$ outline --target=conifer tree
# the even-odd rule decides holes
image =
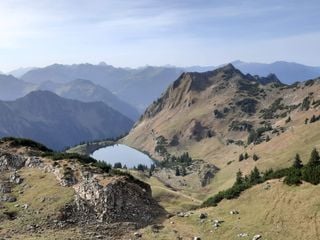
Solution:
[[[297,169],[301,169],[303,166],[301,159],[299,154],[296,154],[293,165],[293,168]]]
[[[244,181],[243,175],[240,169],[239,169],[236,175],[236,178],[235,185],[241,185]]]
[[[307,163],[311,166],[315,166],[319,165],[320,161],[320,159],[319,152],[315,149],[317,148],[314,148],[311,153],[310,160],[309,158],[309,163]]]

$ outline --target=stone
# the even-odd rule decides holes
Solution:
[[[248,237],[248,234],[246,233],[240,233],[236,236],[239,237]]]
[[[9,181],[10,179],[10,182],[17,184],[21,184],[23,180],[17,173],[15,170],[10,176]]]
[[[17,201],[16,197],[15,197],[11,195],[6,194],[2,196],[0,196],[0,203],[1,201],[4,202],[16,202]]]
[[[11,193],[11,186],[10,182],[6,181],[1,181],[0,184],[0,193]]]
[[[135,232],[134,235],[136,238],[141,238],[142,236],[142,234],[138,232]]]
[[[236,215],[240,213],[236,210],[234,210],[230,211],[231,216],[232,215]]]
[[[197,236],[192,239],[194,240],[201,240],[201,238]]]
[[[253,240],[257,240],[262,239],[262,236],[258,234],[257,235],[253,235],[255,236],[251,239]]]
[[[208,217],[209,216],[205,213],[200,213],[199,217],[200,219],[204,219]]]

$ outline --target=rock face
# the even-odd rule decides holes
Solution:
[[[23,157],[19,155],[10,154],[6,153],[1,153],[0,151],[0,172],[5,170],[9,170],[18,169],[24,166],[26,159]]]
[[[152,222],[160,215],[164,213],[164,210],[158,205],[154,199],[152,199],[150,186],[144,183],[125,176],[126,177],[116,177],[113,179],[105,186],[100,185],[97,181],[93,180],[85,181],[75,186],[74,187],[77,193],[77,197],[73,206],[73,214],[83,212],[87,213],[82,220],[92,219],[101,222],[113,223],[118,222],[138,222],[144,225]]]

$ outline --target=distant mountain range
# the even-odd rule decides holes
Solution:
[[[125,102],[121,100],[115,95],[105,88],[95,84],[88,80],[78,79],[63,84],[51,82],[45,82],[38,86],[38,89],[51,91],[62,97],[73,99],[85,102],[92,102],[99,101],[103,102],[110,107],[118,111],[124,115],[135,121],[139,118],[140,115],[136,108]]]
[[[7,73],[9,75],[11,75],[17,78],[19,78],[26,73],[31,70],[36,69],[35,67],[20,67],[22,68],[15,69]]]
[[[112,66],[104,64],[95,65],[89,64],[61,65],[59,64],[55,64],[47,67],[35,69],[28,72],[22,76],[22,79],[28,82],[35,83],[37,84],[49,81],[57,83],[66,83],[78,79],[86,79],[111,91],[121,99],[129,103],[143,112],[145,108],[165,90],[167,86],[179,76],[183,71],[183,69],[172,67],[148,67],[135,69],[123,68],[116,68]]]
[[[97,65],[89,64],[82,64],[66,65],[56,64],[43,68],[37,68],[29,71],[21,77],[25,81],[38,84],[49,81],[57,83],[66,83],[78,79],[86,79],[109,90],[124,101],[129,103],[135,107],[141,112],[164,92],[168,86],[184,72],[203,72],[216,69],[218,66],[195,66],[183,68],[171,66],[157,67],[150,66],[136,69],[126,68],[118,68],[102,63]],[[267,76],[272,73],[276,75],[282,83],[289,84],[298,81],[302,81],[314,78],[320,76],[320,67],[313,67],[300,64],[280,61],[269,64],[257,63],[248,63],[240,61],[235,61],[232,64],[244,73],[249,73],[252,75]]]
[[[15,77],[11,75],[0,75],[0,100],[10,101],[11,100],[15,100],[24,96],[32,91],[39,90],[47,90],[55,93],[61,96],[66,98],[73,99],[85,102],[91,102],[100,101],[104,103],[128,117],[134,121],[138,119],[140,115],[136,108],[133,107],[129,104],[121,100],[116,96],[112,93],[106,89],[91,82],[87,80],[82,80],[78,79],[70,82],[65,83],[45,82],[38,84],[26,82]]]
[[[84,103],[76,100],[65,99],[49,91],[34,91],[25,96],[14,101],[0,101],[0,137],[7,136],[11,136],[29,138],[39,141],[56,150],[62,149],[68,146],[77,144],[82,141],[87,141],[112,137],[116,137],[129,131],[133,124],[133,121],[101,102]]]
[[[316,67],[308,66],[292,62],[279,61],[272,63],[268,64],[262,63],[249,63],[240,61],[236,61],[231,63],[238,69],[244,73],[249,73],[253,75],[266,76],[271,73],[275,74],[283,83],[287,84],[291,84],[298,81],[303,81],[315,78],[320,76],[320,67]]]
[[[23,96],[24,96],[31,91],[35,90],[37,88],[34,84],[26,82],[22,80],[18,79],[11,75],[6,75],[0,74],[0,100],[14,100]]]
[[[48,145],[57,148],[91,139],[110,136],[115,136],[126,131],[132,124],[131,120],[136,121],[139,117],[139,112],[143,112],[147,106],[161,98],[166,89],[185,71],[200,72],[217,68],[208,66],[204,67],[198,66],[183,68],[169,66],[161,67],[154,67],[150,66],[136,69],[124,68],[116,68],[106,64],[102,63],[97,65],[87,64],[64,65],[56,64],[44,68],[22,69],[13,72],[18,75],[27,70],[19,79],[11,75],[0,75],[0,99],[4,101],[17,101],[11,102],[1,102],[2,106],[0,112],[5,122],[0,122],[0,134],[7,135],[11,133],[18,136],[28,136],[45,143],[49,138],[39,140],[39,136],[51,136]],[[277,62],[271,64],[249,63],[236,61],[232,64],[246,74],[246,78],[263,84],[274,83],[280,84],[280,80],[288,84],[300,80],[306,80],[320,76],[320,68],[307,66],[295,63]],[[52,118],[44,113],[52,114],[58,111],[60,107],[50,109],[49,104],[63,106],[66,100],[66,106],[71,106],[62,114],[58,113],[61,122],[65,121],[69,124],[75,124],[75,129],[80,133],[73,132],[69,136],[66,125],[51,125]],[[16,105],[27,100],[32,97],[46,106],[39,105],[39,117],[35,111],[33,119],[29,112],[33,111],[32,105],[26,105],[24,111]],[[114,119],[124,122],[119,128],[115,127],[117,131],[113,132],[108,127],[114,124]],[[57,94],[63,99],[49,92],[41,92],[42,94],[31,94],[23,98],[27,94],[36,90],[48,90]],[[67,131],[61,132],[63,141],[55,135],[56,129],[62,129]],[[79,100],[75,107],[65,98]],[[98,120],[82,122],[90,116],[96,116]],[[87,123],[89,128],[85,133],[81,132],[86,128]],[[81,115],[88,110],[88,116]],[[101,135],[97,134],[97,129],[101,130]],[[83,110],[78,106],[84,104]],[[93,130],[90,124],[96,125]],[[75,118],[71,120],[71,112]],[[92,102],[88,106],[85,102]],[[119,120],[120,116],[126,120]],[[39,129],[35,128],[39,122]],[[46,134],[45,129],[51,133]],[[107,124],[103,127],[102,122]],[[79,109],[79,113],[74,109]],[[47,102],[46,97],[50,98]]]

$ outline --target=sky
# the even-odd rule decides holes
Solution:
[[[199,65],[206,66],[217,65],[239,59],[250,62],[271,62],[279,60],[291,61],[320,67],[320,20],[319,16],[320,8],[320,0],[222,0],[105,0],[0,0],[0,71],[8,71],[16,68],[35,66],[40,67],[56,63],[68,64],[77,63],[98,63],[102,61],[115,66],[130,67],[149,65],[165,65],[188,66]]]

